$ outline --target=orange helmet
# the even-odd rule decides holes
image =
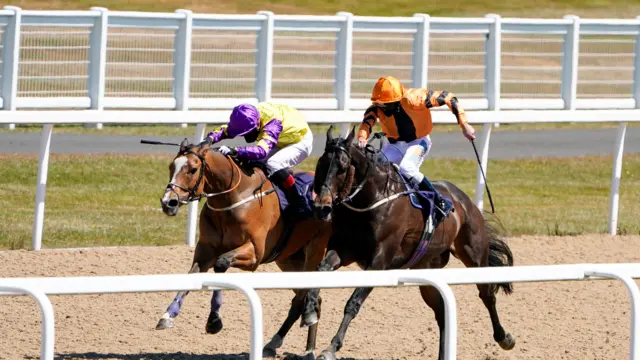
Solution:
[[[399,80],[391,76],[385,77],[380,77],[376,83],[373,89],[371,100],[374,103],[386,103],[398,101],[401,99],[404,93],[404,89],[402,85]]]

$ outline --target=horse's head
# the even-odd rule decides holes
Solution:
[[[180,206],[188,203],[193,200],[198,200],[199,198],[197,194],[202,193],[204,185],[203,177],[206,165],[205,157],[210,145],[205,142],[198,145],[189,144],[187,139],[185,138],[180,145],[178,153],[169,166],[169,182],[165,190],[164,196],[160,199],[163,211],[166,215],[175,216],[178,212]]]
[[[314,204],[315,216],[325,221],[330,221],[332,209],[335,203],[339,203],[346,198],[353,184],[355,174],[355,170],[352,164],[351,148],[353,140],[355,136],[355,127],[352,128],[346,139],[340,137],[334,138],[332,134],[333,126],[332,124],[327,132],[327,137],[324,152],[318,161],[316,167],[314,181],[314,191],[317,195]]]

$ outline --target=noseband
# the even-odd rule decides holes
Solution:
[[[198,201],[204,198],[208,198],[228,193],[237,188],[240,183],[241,179],[240,169],[239,169],[237,164],[228,155],[227,157],[237,170],[238,174],[238,182],[231,188],[222,192],[216,193],[206,193],[202,192],[200,195],[196,195],[204,174],[205,169],[210,169],[205,160],[204,156],[189,149],[186,149],[180,153],[181,156],[185,156],[190,154],[198,157],[201,163],[197,180],[194,186],[190,189],[171,182],[167,184],[165,192],[172,191],[177,197],[179,202],[183,204],[187,204],[193,201]],[[175,187],[189,194],[187,200],[182,200],[175,190]],[[217,149],[212,149],[209,151],[217,151]]]
[[[342,185],[342,187],[336,196],[332,196],[332,206],[337,206],[343,203],[351,201],[363,188],[370,175],[372,160],[367,159],[367,168],[366,173],[362,181],[358,185],[352,194],[347,196],[347,195],[353,186],[353,181],[355,177],[355,168],[352,164],[353,160],[349,150],[345,146],[339,145],[332,145],[324,150],[326,151],[332,151],[332,157],[328,167],[326,177],[322,185],[322,188],[326,188],[331,194],[331,188],[329,184],[330,180],[330,170],[333,164],[337,150],[345,153],[349,160],[349,168],[348,168],[345,180]],[[375,154],[375,149],[368,143],[365,147],[365,159],[367,151]]]

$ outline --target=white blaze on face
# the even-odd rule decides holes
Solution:
[[[171,181],[172,184],[175,184],[178,175],[187,164],[188,160],[186,156],[182,156],[177,158],[174,160],[174,172]],[[172,192],[167,189],[162,200],[166,202],[170,200],[170,195]]]

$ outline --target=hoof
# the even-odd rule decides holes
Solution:
[[[210,313],[209,317],[206,324],[206,332],[209,334],[216,334],[218,333],[222,330],[223,326],[222,322],[218,314],[216,313]]]
[[[317,359],[320,360],[336,360],[335,354],[332,352],[330,352],[325,350],[319,355]]]
[[[500,341],[499,344],[503,350],[510,350],[514,348],[516,342],[514,337],[509,333],[507,333],[504,340]]]
[[[303,318],[301,321],[301,327],[309,327],[317,323],[318,322],[318,318],[317,313],[315,313],[315,312],[311,314],[306,316],[303,316]]]
[[[161,330],[166,329],[173,328],[174,324],[174,319],[172,318],[161,318],[156,326],[155,330]]]
[[[303,360],[315,360],[315,355],[314,351],[309,351],[303,356]]]
[[[274,335],[271,341],[265,345],[263,349],[263,353],[262,357],[265,358],[275,358],[277,354],[276,349],[277,349],[282,346],[283,341],[281,337],[277,334],[275,335]]]
[[[264,349],[263,347],[262,357],[265,358],[276,358],[277,354],[275,349],[266,347]]]

